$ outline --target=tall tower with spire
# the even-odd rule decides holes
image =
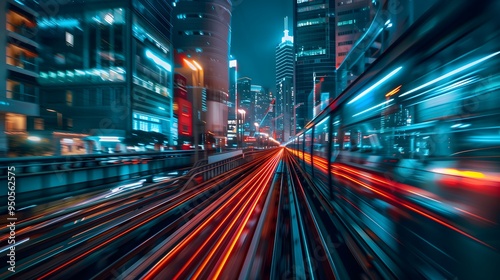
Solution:
[[[291,120],[296,117],[293,114],[293,108],[295,104],[295,100],[293,84],[294,74],[294,57],[293,36],[289,36],[288,21],[288,17],[284,17],[284,35],[276,48],[276,103],[275,107],[276,111],[275,116],[276,132],[277,140],[284,142],[284,141],[288,141],[291,135],[293,122]]]

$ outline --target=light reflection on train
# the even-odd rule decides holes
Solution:
[[[286,146],[294,154],[336,208],[343,221],[350,226],[350,234],[365,246],[365,254],[374,254],[378,262],[389,268],[396,277],[429,278],[488,278],[499,273],[500,255],[500,57],[498,19],[494,19],[488,29],[477,28],[453,35],[456,40],[446,48],[440,49],[427,46],[434,53],[417,53],[411,58],[390,60],[363,85],[352,85],[300,134]]]

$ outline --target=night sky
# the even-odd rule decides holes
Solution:
[[[285,16],[289,17],[289,23],[290,35],[293,35],[292,25],[292,16],[293,0],[233,0],[232,25],[232,31],[231,54],[238,60],[238,77],[250,77],[252,80],[252,84],[260,85],[268,88],[271,92],[275,93],[275,49],[277,44],[281,42],[281,38],[284,30],[283,20]]]

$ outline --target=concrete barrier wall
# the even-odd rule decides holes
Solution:
[[[11,172],[15,175],[15,185],[16,201],[35,199],[41,197],[67,193],[69,196],[71,192],[104,184],[117,182],[139,176],[144,176],[157,174],[163,172],[192,166],[194,158],[190,156],[180,157],[162,158],[134,164],[130,163],[121,163],[99,166],[70,168],[54,171],[35,172],[41,170],[35,164],[31,166],[29,172],[23,172],[23,169]],[[9,182],[9,176],[2,176],[0,179],[0,196],[5,202],[7,198]]]
[[[242,150],[238,150],[236,151],[228,152],[220,154],[213,155],[208,157],[208,164],[214,163],[217,162],[234,157],[242,154]]]

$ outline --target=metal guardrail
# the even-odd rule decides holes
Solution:
[[[160,152],[128,153],[107,154],[89,155],[79,155],[48,157],[34,157],[12,158],[4,158],[0,159],[0,179],[7,177],[8,166],[15,166],[16,170],[16,174],[23,175],[38,173],[59,171],[91,167],[105,166],[121,164],[145,163],[149,161],[165,158],[180,157],[184,157],[193,155],[194,151],[169,151],[165,152]]]
[[[217,162],[210,164],[206,164],[208,160],[204,160],[198,161],[195,165],[196,167],[191,170],[186,176],[189,177],[184,185],[181,189],[183,191],[190,187],[194,183],[195,177],[202,176],[204,181],[211,179],[237,167],[254,159],[256,154],[262,151],[249,151],[240,155],[233,157]]]

